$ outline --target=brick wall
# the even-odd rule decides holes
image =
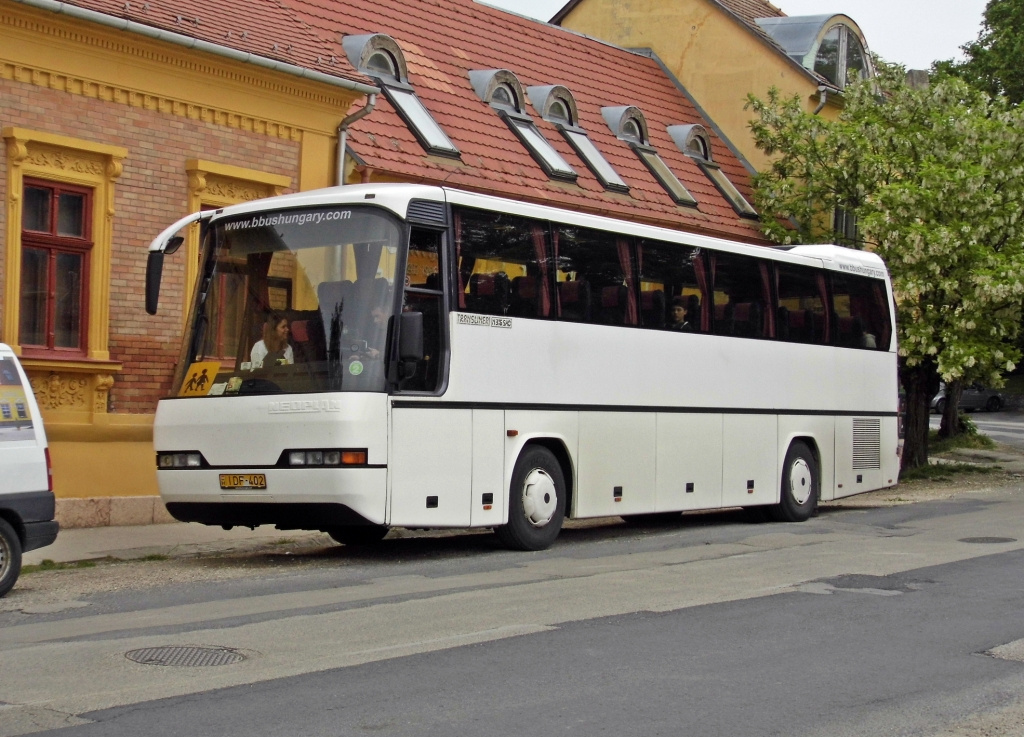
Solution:
[[[300,144],[199,121],[0,79],[0,126],[15,126],[124,147],[129,151],[121,177],[117,181],[112,250],[110,323],[110,359],[124,364],[110,393],[111,411],[119,413],[153,413],[157,400],[168,392],[181,341],[181,326],[184,295],[184,249],[165,260],[159,315],[149,316],[144,309],[145,274],[148,242],[163,229],[187,213],[188,178],[185,169],[186,159],[197,158],[291,177],[294,184],[298,179]],[[6,201],[6,156],[0,156],[0,201]],[[4,248],[0,247],[0,290],[3,286]],[[5,208],[0,206],[0,238],[4,228]]]

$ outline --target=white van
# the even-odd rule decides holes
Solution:
[[[0,597],[4,596],[14,585],[20,573],[22,553],[50,545],[56,538],[59,526],[55,520],[55,499],[52,488],[52,474],[46,437],[38,407],[26,375],[15,354],[7,345],[0,343]]]

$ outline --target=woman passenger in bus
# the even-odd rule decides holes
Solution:
[[[262,340],[256,342],[251,351],[251,359],[253,368],[258,368],[266,364],[271,365],[294,364],[293,350],[288,341],[289,328],[287,319],[279,315],[271,313],[264,324],[262,332],[263,336]]]

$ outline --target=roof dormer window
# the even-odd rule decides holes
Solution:
[[[866,78],[868,74],[867,57],[863,44],[854,30],[845,24],[836,24],[827,30],[821,39],[815,59],[814,70],[842,89],[849,85]]]
[[[541,113],[541,117],[555,126],[605,188],[614,191],[626,192],[630,189],[589,138],[586,131],[578,125],[578,110],[572,93],[563,85],[529,87],[527,93],[534,108]]]
[[[602,115],[616,137],[628,143],[632,149],[677,205],[697,206],[697,202],[682,183],[660,157],[657,150],[649,144],[647,124],[642,112],[635,105],[621,107],[605,107],[601,109]]]
[[[398,78],[398,65],[394,58],[386,51],[380,50],[371,54],[366,65],[366,70],[375,74],[381,77],[387,77]]]
[[[381,87],[386,97],[415,136],[421,145],[428,153],[454,158],[460,158],[459,151],[417,96],[409,81],[407,64],[400,47],[392,38],[384,34],[345,36],[341,41],[347,56],[354,67],[368,76],[374,78]]]
[[[758,218],[757,212],[716,163],[712,159],[712,150],[710,138],[705,128],[701,124],[668,126],[667,132],[682,152],[693,158],[704,173],[728,201],[736,212],[743,217]]]
[[[579,176],[537,128],[532,118],[524,112],[524,90],[518,79],[511,71],[500,69],[496,70],[474,70],[469,72],[470,82],[478,97],[489,104],[516,135],[549,177],[574,182]]]

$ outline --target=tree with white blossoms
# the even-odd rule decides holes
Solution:
[[[773,88],[764,100],[749,95],[748,106],[757,115],[750,125],[758,147],[773,157],[771,167],[755,176],[755,195],[765,233],[778,243],[838,242],[878,253],[889,266],[896,300],[900,378],[907,395],[903,469],[927,464],[929,400],[937,391],[940,378],[956,386],[975,381],[1002,386],[1002,372],[1012,370],[1021,353],[1014,342],[1020,329],[1024,280],[1024,112],[950,77],[924,88],[907,85],[903,68],[878,62],[878,77],[846,88],[843,109],[834,122],[805,111],[799,99],[784,99]],[[838,209],[856,218],[857,233],[845,239],[833,230],[833,213]]]

